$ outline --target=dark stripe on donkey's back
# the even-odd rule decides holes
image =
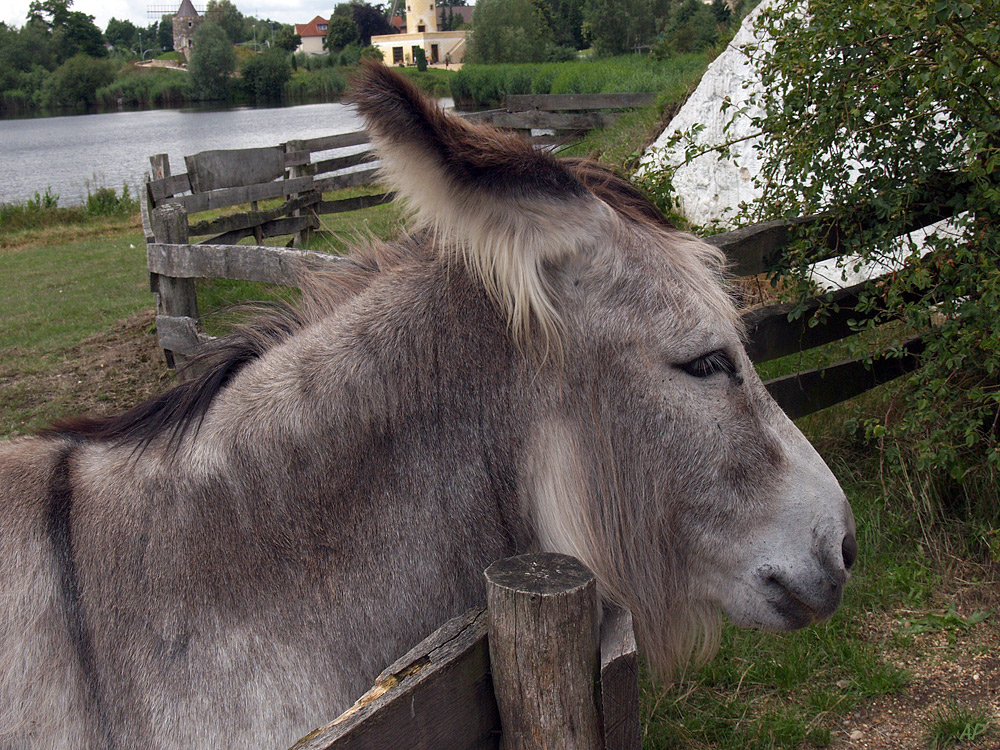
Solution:
[[[79,442],[75,441],[61,450],[55,465],[50,482],[47,531],[53,550],[62,601],[65,608],[67,628],[80,666],[87,701],[94,711],[99,723],[98,731],[103,740],[103,747],[110,748],[114,746],[101,694],[99,675],[96,668],[92,643],[81,602],[79,581],[73,547],[72,511],[74,502],[70,462]]]

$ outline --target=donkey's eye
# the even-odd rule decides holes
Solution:
[[[701,378],[708,377],[720,373],[732,375],[737,372],[736,366],[731,359],[723,350],[715,350],[679,366],[682,370],[690,375]]]

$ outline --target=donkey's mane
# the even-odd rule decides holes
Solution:
[[[243,369],[308,325],[328,317],[344,302],[360,293],[378,276],[410,259],[422,256],[428,259],[436,257],[427,251],[432,234],[422,231],[393,243],[384,243],[373,240],[358,247],[334,269],[304,268],[302,274],[302,296],[297,305],[249,303],[242,308],[257,314],[254,321],[208,343],[183,368],[198,375],[120,414],[100,417],[80,416],[57,420],[38,434],[46,437],[108,442],[120,445],[133,445],[140,451],[161,435],[168,435],[168,444],[175,447],[192,428],[196,433],[215,398]],[[563,163],[586,188],[625,218],[658,229],[671,229],[672,225],[642,192],[630,183],[597,163],[582,159],[562,159]]]

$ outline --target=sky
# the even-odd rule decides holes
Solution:
[[[158,8],[168,7],[174,9],[181,4],[179,0],[112,0],[74,0],[70,9],[92,15],[97,26],[103,31],[112,17],[122,20],[128,20],[139,26],[145,26],[160,17],[147,17],[147,8]],[[235,4],[243,14],[265,18],[285,23],[306,23],[317,15],[327,16],[338,0],[234,0]],[[10,25],[22,26],[26,20],[30,0],[0,0],[0,19]],[[196,7],[201,9],[208,0],[193,0]]]

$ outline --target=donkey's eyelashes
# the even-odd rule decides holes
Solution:
[[[695,377],[703,378],[722,373],[729,375],[737,375],[738,369],[728,354],[723,350],[717,349],[700,356],[688,362],[678,365],[684,372]]]

